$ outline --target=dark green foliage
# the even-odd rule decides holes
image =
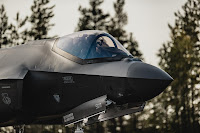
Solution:
[[[128,121],[128,123],[126,127],[126,133],[133,133],[138,132],[138,122],[139,124],[138,117],[138,113],[134,113],[136,114],[131,114],[130,117],[131,117]]]
[[[90,125],[86,127],[84,127],[84,133],[104,133],[105,132],[105,128],[103,127],[103,123],[97,123]]]
[[[114,4],[115,15],[111,18],[109,25],[107,28],[107,31],[113,36],[121,43],[123,44],[127,43],[127,34],[125,30],[124,31],[124,26],[127,25],[128,19],[127,13],[123,10],[125,4],[125,0],[117,0]]]
[[[34,4],[31,7],[32,14],[31,15],[29,19],[30,24],[31,22],[31,27],[30,31],[27,32],[28,37],[29,35],[29,40],[36,40],[49,38],[48,33],[48,32],[54,24],[51,24],[50,21],[53,16],[54,16],[53,9],[55,6],[55,5],[48,7],[49,1],[50,0],[34,0]]]
[[[53,9],[56,6],[48,6],[49,2],[49,0],[34,0],[34,2],[31,8],[32,13],[30,17],[20,18],[20,13],[18,13],[16,14],[16,18],[14,19],[14,23],[10,24],[8,24],[8,18],[5,11],[3,4],[0,9],[0,47],[1,49],[1,45],[13,46],[18,45],[25,43],[30,40],[36,40],[50,38],[48,35],[48,32],[54,24],[51,24],[50,21],[53,16],[54,16]],[[26,28],[27,22],[30,26],[30,28],[28,29]]]
[[[168,25],[171,31],[171,41],[167,42],[159,51],[160,62],[159,65],[172,76],[174,80],[170,87],[160,96],[154,101],[155,108],[153,108],[154,114],[150,119],[152,126],[160,132],[178,132],[182,133],[187,132],[191,132],[195,133],[200,132],[199,115],[200,107],[198,106],[200,103],[196,100],[200,97],[200,92],[197,85],[200,83],[200,42],[199,38],[200,28],[200,1],[196,0],[188,0],[183,7],[183,13],[178,12],[174,14],[176,17],[175,26]],[[152,117],[158,116],[156,119]]]
[[[88,9],[86,8],[81,7],[83,6],[79,6],[79,10],[81,14],[80,18],[79,19],[78,25],[76,29],[76,31],[89,30],[105,30],[105,26],[108,22],[108,20],[107,20],[109,16],[109,14],[107,14],[103,13],[103,11],[100,7],[100,6],[103,2],[105,0],[90,0],[90,7]]]
[[[116,0],[116,2],[114,4],[115,15],[110,19],[110,22],[106,29],[107,29],[108,34],[109,33],[113,36],[123,45],[127,48],[134,57],[142,58],[142,54],[138,48],[138,44],[137,41],[134,40],[132,33],[128,34],[126,30],[125,31],[124,26],[126,26],[128,22],[128,18],[127,14],[124,10],[125,0]]]
[[[10,27],[11,27],[10,31],[11,29],[10,36],[10,40],[11,40],[9,45],[12,46],[14,46],[22,44],[26,42],[28,38],[25,34],[25,31],[23,29],[28,19],[28,17],[26,17],[23,19],[21,19],[19,15],[20,15],[19,12],[16,14],[15,23],[16,24],[11,24]]]
[[[117,133],[117,129],[116,131],[117,125],[117,119],[112,119],[108,121],[107,124],[108,131],[112,133]]]
[[[0,10],[0,47],[1,49],[2,45],[7,45],[9,42],[9,31],[10,27],[8,23],[8,17],[6,13],[4,5],[1,5]]]
[[[128,45],[127,50],[135,57],[142,59],[142,54],[138,47],[139,47],[138,44],[138,43],[133,37],[132,33],[130,33],[129,38],[127,42]]]

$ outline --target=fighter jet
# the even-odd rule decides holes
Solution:
[[[158,68],[149,64],[145,63],[139,59],[135,58],[111,35],[102,31],[91,30],[73,33],[59,38],[31,41],[24,45],[17,46],[0,50],[0,127],[7,126],[14,126],[28,124],[62,124],[67,125],[79,123],[84,123],[84,125],[92,124],[128,114],[134,113],[143,110],[146,101],[150,100],[164,91],[167,86],[171,83],[173,79],[169,74]]]

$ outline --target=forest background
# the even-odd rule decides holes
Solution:
[[[162,43],[156,54],[159,60],[158,66],[169,73],[174,79],[171,85],[161,94],[148,102],[143,112],[138,113],[121,117],[104,122],[95,124],[91,126],[85,127],[85,132],[88,133],[133,133],[158,132],[162,133],[167,132],[185,133],[184,132],[200,133],[200,0],[188,0],[182,5],[182,9],[177,11],[174,13],[175,19],[173,24],[168,24],[170,31],[169,39]],[[49,38],[58,37],[58,33],[50,36],[49,33],[56,24],[51,22],[52,18],[55,17],[54,9],[57,4],[51,4],[51,0],[33,0],[33,3],[30,8],[31,14],[28,16],[21,16],[19,11],[17,12],[15,18],[10,19],[4,4],[0,5],[0,48],[12,47],[18,45],[25,44],[29,41]],[[90,30],[102,30],[108,32],[121,42],[133,55],[135,57],[145,60],[142,49],[140,49],[140,45],[134,36],[134,31],[130,32],[125,29],[128,23],[128,16],[131,16],[131,12],[127,12],[125,8],[126,0],[115,0],[112,6],[111,6],[114,13],[105,12],[101,6],[104,2],[104,0],[87,0],[87,6],[80,5],[77,10],[80,14],[77,24],[73,31]],[[61,125],[27,125],[25,129],[25,133],[58,133],[72,132],[73,128],[68,127],[66,128]],[[12,127],[0,128],[1,133],[13,132]]]

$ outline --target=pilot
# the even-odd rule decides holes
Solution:
[[[104,49],[109,47],[109,45],[105,42],[107,41],[103,38],[101,37],[97,39],[96,42],[96,54],[97,54],[101,57],[108,57],[109,54],[107,53],[109,52]]]
[[[105,49],[110,47],[109,46],[106,42],[106,41],[103,37],[99,37],[94,43],[94,45],[93,43],[90,51],[89,49],[89,52],[87,56],[86,57],[87,59],[98,58],[107,57],[111,57],[108,55],[110,55],[108,51]]]

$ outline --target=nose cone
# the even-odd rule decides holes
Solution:
[[[156,96],[162,92],[163,92],[166,87],[173,81],[173,79],[169,74],[158,68],[154,66],[141,62],[135,62],[137,63],[133,63],[129,68],[127,73],[128,83],[132,92],[133,95],[137,95],[138,96],[143,100],[145,101],[150,99]]]
[[[141,62],[135,62],[137,63],[133,63],[129,68],[128,71],[127,76],[131,78],[149,79],[153,79],[166,80],[172,81],[173,79],[169,74],[162,70],[154,66]]]

